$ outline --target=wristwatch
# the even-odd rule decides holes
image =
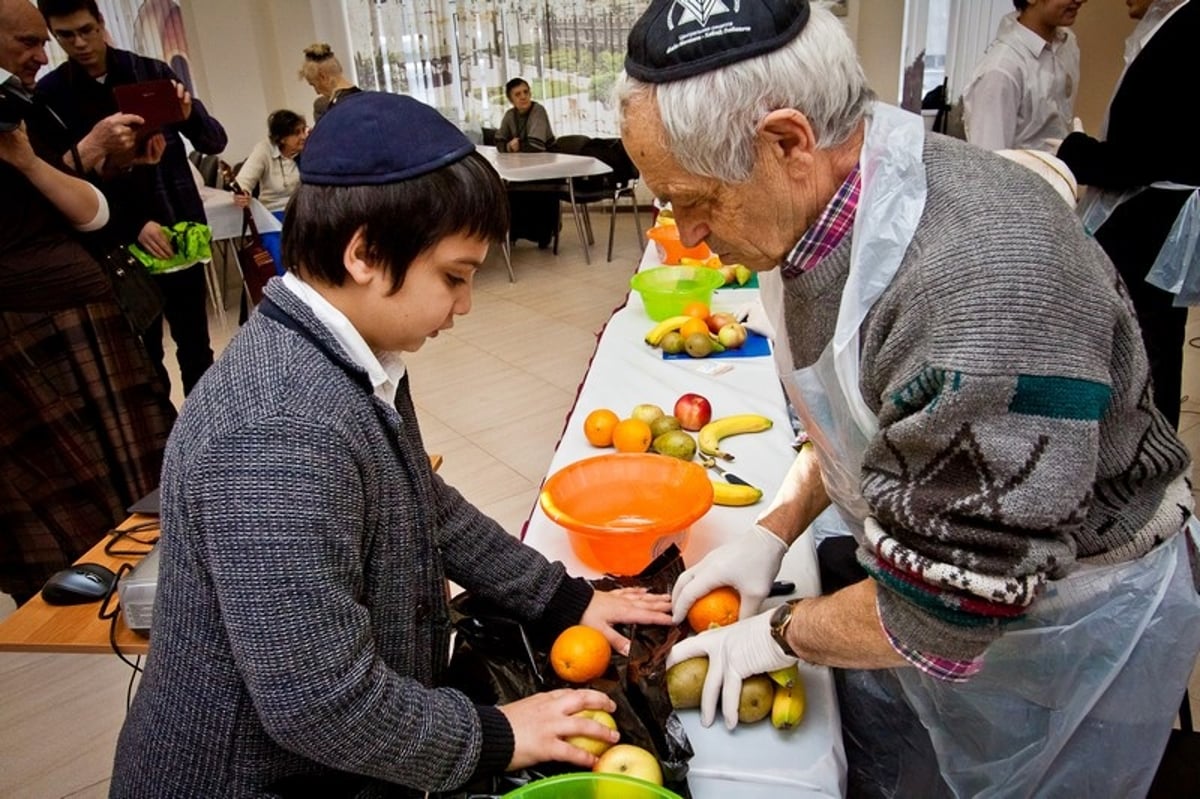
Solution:
[[[772,638],[780,647],[784,653],[792,657],[800,658],[788,642],[787,637],[787,631],[793,616],[795,608],[802,600],[798,599],[790,601],[778,606],[770,618],[770,633]]]

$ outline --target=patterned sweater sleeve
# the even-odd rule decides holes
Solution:
[[[877,401],[880,429],[865,453],[862,488],[871,512],[858,558],[880,587],[878,605],[883,625],[899,652],[960,662],[976,659],[1010,622],[1023,616],[1047,579],[1062,575],[1074,560],[1079,532],[1087,516],[1100,463],[1100,426],[1113,400],[1115,300],[1074,287],[1069,275],[1051,275],[1039,264],[1056,262],[1052,253],[1031,254],[1033,269],[1010,267],[1023,254],[1010,248],[999,258],[954,259],[955,277],[936,268],[908,271],[899,289],[878,307],[864,338],[863,375],[870,375],[868,401]],[[994,275],[1006,262],[1014,273],[999,281]],[[974,280],[991,283],[985,292]]]

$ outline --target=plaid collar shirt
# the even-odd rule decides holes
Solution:
[[[805,233],[784,260],[782,266],[783,277],[790,278],[815,268],[843,239],[852,230],[861,191],[861,167],[856,164],[817,220]]]

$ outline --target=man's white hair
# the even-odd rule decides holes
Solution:
[[[814,4],[807,25],[795,39],[775,51],[688,78],[661,84],[649,84],[621,73],[613,90],[623,125],[628,102],[639,99],[656,99],[666,136],[665,144],[683,168],[694,174],[734,183],[748,181],[754,166],[756,137],[759,123],[770,111],[790,108],[802,112],[810,122],[819,148],[833,147],[845,141],[867,113],[872,96],[853,46],[840,21],[825,8]]]

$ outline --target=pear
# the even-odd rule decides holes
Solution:
[[[641,420],[648,425],[652,424],[655,420],[665,415],[663,409],[656,405],[648,403],[636,405],[631,412],[630,417]]]
[[[737,264],[735,267],[735,276],[739,285],[744,285],[750,281],[753,273],[749,268],[742,264]]]
[[[738,712],[739,723],[754,723],[760,721],[770,715],[775,696],[774,683],[770,677],[764,674],[760,674],[749,677],[743,681],[740,697]]]
[[[671,331],[664,335],[659,344],[660,348],[667,354],[678,354],[684,351],[685,341],[683,336],[677,331]]]
[[[681,430],[671,430],[654,438],[651,447],[657,453],[689,461],[694,458],[697,448],[696,441],[687,433]]]
[[[714,350],[714,343],[708,333],[695,332],[688,336],[685,340],[685,349],[689,356],[696,358],[703,358],[709,356]]]
[[[653,438],[657,438],[665,433],[682,429],[681,422],[678,417],[671,415],[664,415],[650,424],[651,432]]]
[[[700,706],[703,686],[709,663],[707,657],[696,657],[677,663],[666,672],[666,679],[668,694],[673,707],[677,709],[695,708]]]

